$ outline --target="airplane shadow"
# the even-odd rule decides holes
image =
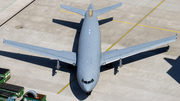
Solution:
[[[52,68],[52,76],[55,76],[56,72],[56,68],[55,68],[57,60],[52,60],[48,58],[41,57],[29,55],[22,54],[10,52],[2,51],[0,49],[0,55],[3,56],[19,60],[26,62],[32,63],[34,64],[43,66],[48,68]],[[70,83],[74,78],[76,78],[76,67],[70,66],[68,64],[61,62],[60,61],[61,68],[58,70],[65,72],[69,72],[70,74],[70,80],[69,78],[70,87],[75,97],[79,100],[85,100],[88,96],[80,87],[78,83],[77,79],[74,80],[74,82]],[[76,33],[74,40],[73,47],[72,51],[78,53],[78,47],[79,37],[83,21],[85,20],[83,19],[81,19],[80,23],[73,22],[56,19],[53,19],[52,22],[58,24],[72,28],[77,30]],[[136,61],[152,56],[165,52],[170,48],[168,47],[165,47],[161,48],[148,51],[131,56],[127,58],[123,59],[123,63],[124,65],[128,63]],[[108,19],[99,20],[99,25],[102,25],[109,22],[113,20],[113,18],[106,18]],[[114,67],[114,74],[118,73],[117,72],[119,62],[117,60],[116,62],[112,63],[112,67]],[[107,65],[101,67],[101,72],[110,69],[105,67],[107,67]],[[77,55],[78,57],[78,54]]]
[[[140,53],[137,54],[126,58],[122,59],[122,63],[123,65],[133,62],[141,60],[146,58],[160,54],[168,51],[169,47],[170,46],[166,46],[164,47],[163,47],[156,49],[151,50]],[[108,64],[104,66],[101,66],[101,72],[106,71],[106,70],[114,68],[114,75],[115,75],[119,72],[118,69],[119,65],[119,61],[116,61],[111,64]]]
[[[38,65],[49,68],[52,68],[52,76],[55,76],[57,70],[55,66],[57,65],[57,61],[56,60],[52,60],[48,58],[42,57],[37,56],[29,55],[18,53],[9,52],[0,50],[0,55],[2,56],[11,58],[19,60],[30,63]],[[83,21],[85,20],[83,19],[81,19],[80,23],[73,22],[67,21],[56,19],[52,19],[52,22],[58,24],[72,28],[77,30],[76,33],[74,40],[72,51],[77,53],[76,55],[78,56],[78,47],[79,37]],[[78,83],[77,79],[75,79],[70,85],[70,87],[75,97],[79,100],[85,100],[88,96],[80,87]],[[69,83],[75,78],[76,78],[76,67],[69,65],[66,63],[60,61],[60,64],[61,68],[59,70],[61,71],[70,73],[70,78]],[[113,18],[109,18],[105,19],[99,20],[99,25],[102,25],[109,22],[113,20]]]
[[[9,52],[0,50],[0,55],[3,56],[19,60],[30,63],[38,65],[49,68],[52,68],[52,76],[54,76],[56,72],[55,73],[56,68],[55,67],[57,62],[56,60],[52,60],[48,58],[35,56],[29,55],[18,53]],[[68,67],[68,64],[61,62],[60,61],[61,66],[60,71],[69,72],[69,69],[65,67]]]
[[[62,20],[57,19],[53,19],[52,22],[71,28],[76,29],[76,34],[74,40],[73,47],[72,51],[75,52],[76,52],[76,57],[78,57],[78,50],[79,38],[81,29],[84,19],[81,19],[80,23],[73,22]],[[79,100],[85,100],[89,95],[86,94],[81,88],[78,83],[77,79],[76,79],[71,83],[70,83],[70,87],[75,97]],[[77,77],[76,74],[76,67],[71,66],[69,67],[73,70],[72,71],[70,74],[70,78],[69,82],[70,82],[75,78]],[[112,16],[111,18],[110,18],[99,20],[99,25],[102,25],[109,22],[113,20]]]
[[[69,81],[71,90],[76,98],[79,100],[85,100],[88,96],[80,87],[77,80],[76,78],[75,80],[76,76],[76,67],[72,66],[70,66],[70,68],[72,72],[70,73],[70,77]],[[75,29],[76,29],[76,34],[74,40],[73,47],[72,51],[75,52],[76,52],[76,57],[78,57],[78,46],[80,33],[82,24],[84,20],[85,19],[81,19],[80,23],[73,22],[61,20],[55,19],[53,19],[53,22],[58,24],[63,25],[67,27],[69,27]],[[71,84],[70,82],[74,79],[75,79]]]
[[[99,25],[102,25],[111,21],[113,21],[113,17],[110,17],[110,18],[99,20]]]
[[[180,56],[175,60],[167,58],[164,58],[168,63],[172,65],[172,66],[167,72],[170,76],[180,84]]]

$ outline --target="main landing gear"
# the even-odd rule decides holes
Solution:
[[[60,65],[59,60],[57,60],[57,64],[56,68],[59,69],[60,69]]]
[[[90,95],[91,95],[91,92],[93,91],[88,92],[85,94]]]
[[[114,75],[115,75],[119,72],[118,67],[122,68],[121,67],[123,66],[121,57],[119,60],[119,65],[117,66],[115,66],[114,71]]]
[[[123,66],[122,61],[122,59],[120,59],[119,62],[119,67],[122,67]]]

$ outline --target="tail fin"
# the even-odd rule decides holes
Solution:
[[[120,3],[118,4],[104,8],[96,11],[97,16],[109,11],[118,7],[122,6],[122,3]]]
[[[86,12],[87,11],[83,10],[77,8],[71,7],[64,5],[60,5],[61,7],[68,10],[79,14],[84,16]]]

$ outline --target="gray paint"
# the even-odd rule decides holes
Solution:
[[[20,43],[14,41],[6,40],[4,38],[3,42],[7,45],[8,45],[22,49],[36,53],[42,55],[62,61],[70,64],[77,65],[77,78],[79,83],[81,87],[85,92],[89,92],[93,90],[93,89],[96,85],[98,81],[100,73],[100,66],[105,64],[110,63],[116,60],[130,56],[146,50],[154,48],[174,41],[177,37],[177,35],[175,36],[169,37],[159,40],[139,45],[134,46],[119,50],[113,50],[106,52],[101,53],[101,39],[100,34],[99,25],[96,13],[99,15],[118,7],[122,5],[121,3],[113,6],[112,6],[95,11],[93,6],[91,3],[87,11],[81,10],[76,8],[70,7],[63,5],[61,5],[61,7],[82,15],[85,15],[85,17],[80,35],[79,44],[78,51],[79,49],[77,60],[76,59],[76,53],[73,52],[59,51],[46,48]],[[92,83],[86,84],[81,81],[82,79],[85,81],[89,81],[93,79],[95,80]],[[91,9],[93,10],[93,14],[91,18],[89,16],[89,10]]]
[[[94,88],[98,81],[100,73],[100,66],[101,48],[101,38],[100,33],[98,20],[96,14],[96,13],[92,4],[91,3],[85,15],[85,18],[83,23],[82,28],[80,35],[79,44],[78,60],[77,67],[78,65],[77,72],[77,78],[80,85],[82,89],[86,92],[90,92]],[[93,80],[95,81],[89,84],[86,84],[81,81],[82,79],[85,81],[90,81],[91,79],[95,79]],[[93,15],[90,20],[89,14],[89,10],[92,9],[93,11]]]

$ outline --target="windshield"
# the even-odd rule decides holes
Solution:
[[[93,79],[89,80],[91,81],[85,81],[82,79],[81,81],[86,84],[89,84],[93,82],[95,80]]]

